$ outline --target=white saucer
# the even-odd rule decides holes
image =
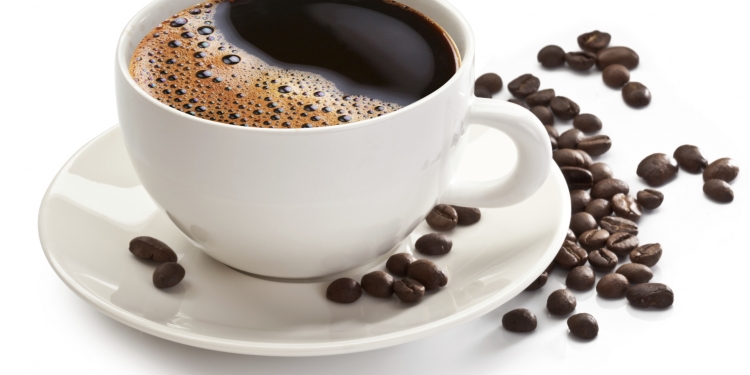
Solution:
[[[400,344],[444,331],[491,311],[517,295],[541,273],[553,259],[567,231],[570,213],[568,189],[558,168],[553,168],[547,181],[537,194],[522,204],[502,209],[483,209],[481,222],[469,227],[460,227],[450,233],[455,245],[447,256],[430,258],[448,271],[449,285],[435,293],[428,293],[420,304],[409,306],[399,303],[395,297],[385,300],[365,295],[353,305],[340,305],[325,300],[325,289],[331,280],[342,275],[358,279],[371,269],[384,270],[384,258],[367,266],[322,280],[291,283],[260,279],[236,271],[210,258],[191,245],[165,215],[159,211],[139,182],[124,148],[120,128],[116,126],[93,140],[74,155],[56,176],[42,202],[39,218],[40,239],[48,260],[61,279],[79,296],[105,314],[131,327],[162,338],[197,347],[236,353],[282,356],[309,356],[357,352]],[[154,264],[134,258],[128,250],[129,240],[140,235],[149,235],[165,241],[176,251],[187,273],[182,283],[169,290],[157,290],[151,282]],[[466,154],[459,174],[463,177],[487,178],[488,160],[507,160],[507,165],[493,172],[509,170],[515,154],[510,142],[496,131],[470,133],[474,139]],[[411,251],[413,242],[431,229],[423,222],[396,252]]]

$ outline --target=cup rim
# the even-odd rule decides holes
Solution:
[[[458,23],[460,30],[465,35],[465,52],[461,57],[462,64],[452,77],[439,88],[430,94],[396,111],[375,118],[359,121],[349,124],[340,124],[332,126],[307,128],[295,128],[291,129],[248,127],[226,124],[189,115],[181,111],[176,111],[149,95],[138,86],[129,72],[129,59],[124,64],[121,58],[125,58],[123,51],[127,39],[131,37],[128,32],[135,23],[139,22],[143,13],[147,12],[156,3],[170,0],[153,0],[132,17],[125,26],[118,40],[116,51],[116,60],[117,72],[125,77],[125,82],[143,98],[163,110],[169,110],[169,113],[183,119],[192,121],[221,129],[236,129],[240,131],[271,132],[277,132],[295,134],[301,131],[308,132],[328,132],[345,131],[378,123],[391,118],[396,115],[412,111],[426,102],[439,95],[443,92],[464,74],[466,69],[471,69],[473,62],[475,43],[473,32],[467,20],[452,4],[445,0],[431,0],[432,4],[445,8]],[[421,12],[423,10],[413,7]]]

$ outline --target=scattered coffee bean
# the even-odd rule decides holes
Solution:
[[[326,293],[326,298],[329,300],[334,302],[348,304],[356,301],[362,296],[362,289],[359,283],[352,279],[348,278],[341,278],[332,282],[328,287]]]
[[[555,266],[555,264],[554,259],[548,266],[545,270],[546,273],[549,274],[554,270]]]
[[[612,203],[613,209],[616,215],[634,221],[638,220],[642,216],[642,212],[641,205],[637,202],[636,198],[631,196],[619,193],[612,196]]]
[[[582,150],[575,150],[580,153],[584,160],[587,167],[593,164],[593,161],[590,155],[586,152]]]
[[[173,262],[164,262],[155,269],[152,280],[155,286],[160,289],[173,287],[174,286],[181,282],[185,275],[185,269],[180,264]]]
[[[588,162],[583,153],[573,149],[561,149],[553,152],[553,159],[559,167],[567,167],[565,166],[574,167],[587,168],[588,166],[587,162]]]
[[[605,84],[613,88],[620,88],[630,81],[630,71],[625,66],[618,64],[612,64],[603,69],[602,77]]]
[[[613,212],[611,202],[604,199],[598,198],[592,200],[586,207],[585,211],[593,216],[597,223],[604,217],[611,215]]]
[[[607,152],[612,147],[612,142],[609,136],[605,135],[596,135],[588,137],[581,139],[578,143],[578,149],[582,150],[592,156],[599,156]]]
[[[713,162],[707,166],[703,173],[704,182],[713,179],[718,179],[726,182],[730,182],[738,176],[739,172],[739,168],[731,158],[722,158]]]
[[[570,227],[577,236],[579,236],[586,231],[597,228],[597,223],[593,216],[585,212],[579,212],[571,216]]]
[[[478,208],[470,207],[454,206],[453,207],[457,213],[458,217],[457,225],[464,226],[472,225],[478,222],[481,218],[481,212]]]
[[[652,189],[645,189],[638,192],[637,195],[637,200],[640,205],[644,208],[649,209],[655,209],[659,207],[662,203],[664,199],[664,195],[660,191]]]
[[[663,153],[654,153],[643,159],[639,164],[637,168],[637,175],[644,179],[650,186],[659,186],[664,184],[674,178],[677,174],[678,168],[676,160]]]
[[[517,99],[511,98],[512,99],[508,99],[508,102],[518,105],[524,108],[528,109],[528,108],[525,103]]]
[[[441,233],[431,233],[421,236],[415,243],[415,249],[424,255],[433,256],[444,255],[451,251],[452,245],[452,240],[447,236]]]
[[[589,133],[598,131],[602,129],[602,123],[600,119],[596,116],[592,114],[580,114],[575,116],[573,120],[573,126],[580,131]]]
[[[637,108],[644,107],[650,104],[651,98],[651,94],[649,89],[644,85],[638,82],[629,82],[623,86],[622,93],[623,98],[626,103],[631,106]]]
[[[558,139],[558,147],[561,149],[577,149],[580,140],[584,138],[583,133],[577,129],[573,128],[566,131],[562,133]]]
[[[594,163],[589,166],[589,169],[593,176],[594,180],[594,185],[601,181],[606,179],[613,178],[613,171],[610,166],[605,163],[600,162]]]
[[[555,258],[555,263],[565,269],[571,269],[578,266],[584,265],[588,259],[588,254],[585,250],[578,246],[573,242],[569,241],[565,241],[559,251]]]
[[[600,226],[604,229],[608,231],[611,235],[615,233],[622,232],[629,233],[638,236],[638,225],[634,222],[630,220],[624,218],[613,216],[607,216],[602,218],[599,222]]]
[[[588,170],[582,168],[572,167],[561,167],[560,169],[567,183],[569,189],[582,189],[589,190],[593,184],[593,178],[591,174]]]
[[[481,98],[493,99],[492,98],[492,94],[489,89],[483,86],[476,86],[474,90],[474,96]]]
[[[578,238],[578,242],[581,247],[588,251],[598,250],[604,247],[606,243],[610,236],[609,232],[605,230],[601,229],[592,229],[580,234],[582,235]],[[591,255],[589,253],[589,258]]]
[[[394,281],[392,276],[382,271],[374,271],[363,276],[361,280],[361,288],[370,295],[380,298],[388,298],[392,296],[394,292],[393,285]]]
[[[575,244],[577,240],[577,238],[571,229],[568,229],[565,241],[569,241]]]
[[[519,308],[508,312],[502,317],[502,324],[505,329],[509,331],[521,333],[530,332],[536,329],[537,325],[537,318],[532,312],[526,309]]]
[[[535,92],[539,89],[540,85],[540,80],[536,77],[531,74],[523,74],[509,83],[508,88],[512,95],[520,99],[523,99],[527,96]]]
[[[565,97],[561,96],[557,96],[550,101],[550,107],[555,116],[565,121],[570,120],[580,113],[580,107],[576,103],[569,99]]]
[[[596,286],[596,290],[599,295],[604,298],[620,298],[624,297],[629,286],[628,279],[623,275],[616,273],[608,274],[602,277]]]
[[[600,272],[609,272],[613,270],[617,265],[619,260],[616,254],[606,249],[598,249],[600,250],[595,250],[589,253],[588,260],[591,266],[596,270]]]
[[[403,302],[408,303],[415,303],[420,301],[423,297],[425,293],[425,287],[421,283],[416,280],[407,278],[401,280],[395,281],[393,285],[393,290],[398,299]]]
[[[591,199],[591,198],[588,192],[584,190],[577,189],[570,191],[571,207],[571,213],[573,214],[584,211],[585,207],[587,206]]]
[[[605,48],[609,45],[612,36],[608,33],[596,30],[591,32],[582,34],[578,36],[577,41],[580,48],[586,51],[597,52]]]
[[[487,89],[492,95],[501,91],[503,86],[503,82],[500,76],[495,73],[486,73],[476,79],[475,84],[475,91],[477,87],[483,87]]]
[[[567,324],[571,333],[578,338],[589,340],[594,339],[598,335],[599,329],[598,323],[594,317],[587,313],[580,313],[572,316],[567,320]]]
[[[630,253],[633,249],[637,248],[639,244],[639,240],[637,236],[629,233],[621,232],[617,232],[612,234],[611,234],[606,243],[606,248],[610,250],[619,256],[624,256]]]
[[[579,52],[570,52],[566,53],[565,58],[566,62],[571,69],[578,71],[587,71],[596,64],[596,55],[591,52],[581,51]]]
[[[565,289],[560,289],[551,293],[547,300],[547,308],[550,313],[554,315],[566,315],[574,311],[577,303],[574,295],[569,290]]]
[[[449,205],[439,204],[433,208],[426,218],[427,224],[434,229],[440,231],[448,231],[454,229],[458,221],[458,215],[455,209]]]
[[[548,272],[543,272],[540,276],[531,283],[525,290],[528,291],[532,291],[537,290],[544,286],[546,283],[548,279]]]
[[[588,266],[584,265],[576,267],[570,271],[566,279],[566,285],[570,288],[576,290],[582,291],[590,289],[594,286],[595,282],[595,276],[592,268]]]
[[[561,66],[565,64],[565,51],[561,47],[554,45],[549,45],[544,47],[538,52],[537,59],[539,63],[543,66],[549,68],[553,68]]]
[[[722,180],[718,179],[711,179],[706,182],[703,187],[704,193],[710,198],[716,201],[724,203],[732,202],[734,197],[734,193],[729,184]]]
[[[662,249],[660,243],[649,244],[643,245],[631,251],[629,257],[631,262],[646,265],[644,266],[652,267],[657,264],[660,259],[662,255]]]
[[[389,257],[386,263],[386,269],[394,275],[402,277],[406,276],[409,265],[416,260],[411,254],[405,253],[398,253]]]
[[[545,106],[535,106],[530,108],[530,110],[540,121],[544,125],[554,125],[554,117],[550,109]]]
[[[653,278],[653,272],[649,267],[642,264],[634,263],[629,263],[623,265],[618,268],[615,272],[622,275],[626,277],[630,283],[635,284],[646,283]]]
[[[419,259],[410,264],[407,271],[407,276],[412,279],[419,281],[428,291],[447,285],[448,279],[444,273],[436,264],[429,260],[425,259]]]
[[[540,106],[548,106],[550,102],[556,95],[554,89],[543,89],[545,90],[540,90],[526,97],[525,100],[529,107]]]
[[[129,248],[130,252],[137,257],[144,259],[150,259],[160,263],[169,262],[177,262],[178,258],[175,252],[167,245],[161,241],[152,237],[144,236],[137,237],[130,241]]]
[[[665,308],[672,305],[674,301],[674,293],[668,286],[660,283],[646,283],[630,287],[626,293],[626,297],[631,305],[642,308],[654,307],[659,308]]]
[[[708,166],[708,162],[702,155],[699,148],[697,146],[689,145],[682,145],[677,148],[673,154],[674,157],[680,167],[691,173],[698,173]]]
[[[617,193],[628,194],[629,192],[629,185],[625,182],[621,180],[612,178],[607,178],[595,184],[591,192],[592,199],[593,198],[612,199]]]
[[[552,147],[553,150],[557,149],[558,145],[557,144],[557,139],[559,135],[557,131],[554,127],[548,125],[544,125],[547,132],[549,136]]]
[[[618,64],[623,66],[631,70],[637,67],[639,63],[639,57],[637,53],[628,47],[610,47],[598,51],[596,55],[596,64],[598,69],[602,70],[611,65]]]

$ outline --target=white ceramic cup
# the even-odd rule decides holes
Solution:
[[[474,98],[474,38],[466,19],[444,0],[400,0],[430,17],[450,33],[462,57],[462,66],[446,84],[428,96],[396,112],[374,119],[324,128],[298,129],[272,129],[239,127],[208,121],[169,108],[140,89],[129,74],[129,62],[138,43],[159,23],[200,0],[154,0],[130,21],[120,37],[116,58],[116,92],[119,118],[129,156],[145,189],[184,234],[207,254],[230,266],[253,274],[284,278],[312,278],[336,273],[367,263],[397,246],[425,217],[437,203],[479,207],[498,207],[516,204],[531,196],[546,181],[552,160],[549,138],[539,120],[531,112],[506,101]],[[457,181],[453,178],[467,139],[463,135],[469,125],[485,125],[507,134],[517,146],[517,164],[511,173],[497,180],[486,182]]]

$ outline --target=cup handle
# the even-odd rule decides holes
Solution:
[[[474,207],[503,207],[522,202],[536,192],[548,177],[552,161],[552,153],[549,137],[540,121],[529,111],[515,104],[503,101],[475,97],[466,119],[468,125],[483,125],[503,132],[514,142],[517,150],[517,162],[511,172],[501,178],[490,181],[477,181],[453,180],[440,202],[446,204]]]

